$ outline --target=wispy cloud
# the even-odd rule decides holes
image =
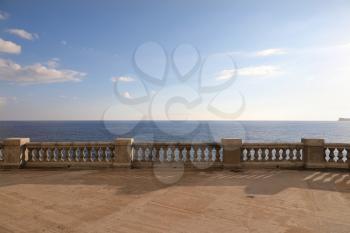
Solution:
[[[82,80],[86,74],[84,73],[72,70],[68,70],[52,68],[46,66],[39,63],[27,66],[22,66],[10,60],[0,59],[0,80],[8,81],[12,83],[25,84],[46,84],[51,83],[74,82],[78,82]]]
[[[245,67],[238,70],[238,75],[241,76],[274,76],[282,73],[282,71],[279,67],[275,66],[264,65],[262,66],[257,66]]]
[[[9,16],[10,15],[6,12],[0,10],[0,20],[6,20]]]
[[[269,49],[265,49],[256,51],[235,51],[223,53],[219,53],[222,54],[223,54],[235,56],[253,58],[264,57],[268,57],[282,55],[288,54],[289,50],[284,48],[267,48]]]
[[[67,46],[67,41],[65,40],[61,40],[61,44],[65,46],[66,44]]]
[[[21,46],[16,44],[16,43],[9,41],[3,40],[1,37],[0,39],[0,54],[1,52],[4,53],[17,54],[21,53]]]
[[[112,77],[111,80],[113,82],[118,82],[116,81],[125,82],[131,82],[135,81],[134,78],[126,76],[121,76],[119,77]]]
[[[287,53],[288,52],[284,49],[278,48],[270,48],[272,49],[267,49],[255,52],[255,56],[260,57],[265,57],[278,55],[282,55]]]
[[[38,34],[34,33],[31,33],[23,29],[19,29],[15,28],[16,29],[8,29],[7,32],[11,34],[19,37],[23,39],[30,40],[38,39],[39,38]]]
[[[263,65],[261,66],[253,66],[241,68],[237,70],[237,76],[256,77],[269,77],[278,75],[282,73],[283,73],[281,69],[280,68],[276,66]],[[235,74],[236,69],[226,69],[228,70],[223,70],[215,76],[216,81],[217,80],[227,80],[233,78]]]

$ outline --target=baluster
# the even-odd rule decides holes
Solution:
[[[220,147],[219,153],[220,157],[220,161],[223,162],[223,147]]]
[[[209,150],[207,146],[206,147],[204,151],[204,159],[205,161],[209,161]]]
[[[303,149],[300,149],[299,152],[300,156],[300,160],[303,160]]]
[[[82,153],[83,153],[83,161],[86,162],[89,160],[89,151],[87,147],[85,146]]]
[[[180,152],[177,146],[176,147],[174,153],[175,157],[175,161],[178,162],[180,160],[179,156]]]
[[[143,159],[143,148],[141,147],[139,147],[137,151],[137,159],[138,161],[142,161]]]
[[[57,162],[59,158],[58,159],[59,155],[59,151],[57,147],[55,147],[53,151],[53,161]]]
[[[283,160],[283,149],[280,149],[279,152],[279,160]]]
[[[113,152],[108,145],[105,149],[104,153],[105,155],[105,160],[108,162],[112,160],[113,156]]]
[[[194,161],[194,156],[195,152],[193,146],[191,146],[190,153],[190,161],[194,162],[192,161]]]
[[[172,161],[172,151],[171,147],[168,147],[167,152],[167,160],[168,162]]]
[[[157,151],[155,147],[153,147],[152,152],[152,161],[156,161],[157,160],[157,156],[156,158],[157,154]]]
[[[245,148],[242,153],[243,153],[243,160],[246,161],[248,160],[248,155],[247,157],[248,152],[249,151]]]
[[[75,152],[77,153],[75,155],[75,159],[78,163],[80,161],[81,155],[81,149],[78,147]]]
[[[202,150],[200,146],[198,146],[197,151],[197,161],[200,161],[198,162],[202,161]]]
[[[162,163],[164,160],[164,150],[162,146],[159,151],[159,159]]]
[[[37,161],[38,159],[38,153],[37,149],[34,149],[32,150],[31,161]]]
[[[150,156],[151,152],[149,148],[147,147],[146,146],[145,155],[145,160],[148,161],[150,160]]]
[[[214,145],[211,152],[212,156],[212,161],[214,161],[214,163],[217,159],[217,152],[215,147]]]
[[[68,151],[68,161],[70,161],[70,162],[74,160],[74,151],[72,147],[70,147]]]
[[[90,161],[93,162],[97,159],[95,147],[92,147],[90,150]]]
[[[339,152],[337,148],[335,148],[333,152],[334,157],[333,158],[333,159],[336,163],[339,159]]]
[[[61,150],[60,156],[61,155],[60,157],[61,161],[66,161],[66,150],[67,149],[63,148]]]
[[[251,161],[255,160],[255,149],[252,148],[250,151],[250,160],[253,160]]]
[[[345,163],[347,160],[347,150],[344,148],[342,152],[342,161]]]
[[[2,148],[0,148],[0,161],[3,161],[4,159],[3,153],[2,152]]]
[[[44,153],[45,155],[45,151],[42,147],[39,152],[39,161],[44,161],[44,155],[45,157]]]
[[[97,159],[100,163],[101,162],[104,160],[103,155],[103,150],[101,146],[100,146],[98,150],[97,151]]]
[[[47,148],[46,151],[46,161],[51,161],[52,152],[51,148]]]
[[[182,161],[184,161],[184,163],[187,159],[187,150],[185,146],[184,147],[181,153],[182,153]]]
[[[265,154],[265,158],[263,159],[268,160],[269,160],[269,149],[265,149],[264,154]]]
[[[286,160],[289,160],[290,158],[289,154],[290,156],[290,149],[287,149],[286,152]]]
[[[258,159],[259,161],[262,160],[262,149],[259,148],[258,151]]]
[[[271,153],[272,151],[272,157],[271,157],[273,161],[276,160],[276,149],[272,149]]]
[[[297,158],[297,150],[295,149],[294,148],[292,154],[293,152],[293,158],[291,159],[296,160]]]

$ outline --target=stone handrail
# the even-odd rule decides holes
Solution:
[[[188,143],[166,142],[140,142],[134,143],[132,138],[119,138],[109,142],[30,142],[30,138],[9,138],[0,143],[0,167],[20,167],[24,168],[37,167],[84,167],[88,168],[99,167],[151,167],[161,165],[170,166],[179,166],[198,168],[243,168],[247,167],[266,168],[329,168],[350,169],[350,143],[325,143],[323,139],[302,139],[300,143],[242,143],[242,139],[232,139],[228,138],[222,139],[220,143]]]

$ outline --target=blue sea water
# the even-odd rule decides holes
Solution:
[[[247,142],[300,142],[300,138],[322,138],[329,142],[346,142],[350,143],[350,122],[346,122],[292,121],[177,121],[173,122],[167,121],[142,121],[138,122],[134,121],[0,121],[0,140],[9,137],[29,137],[33,141],[109,141],[119,137],[132,137],[137,141],[166,141],[187,142],[218,141],[222,138],[241,138]]]

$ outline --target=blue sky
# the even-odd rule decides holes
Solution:
[[[0,120],[71,120],[166,119],[264,120],[335,120],[339,117],[350,117],[350,25],[350,1],[146,1],[30,1],[2,0],[0,4]],[[186,78],[180,76],[188,71]]]

